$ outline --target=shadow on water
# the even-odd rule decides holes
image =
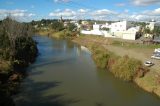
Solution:
[[[51,96],[44,95],[44,92],[46,92],[50,89],[52,89],[56,87],[60,86],[61,82],[34,82],[33,80],[27,79],[24,83],[25,85],[24,86],[28,88],[22,88],[20,89],[25,89],[25,93],[24,90],[19,96],[18,94],[15,100],[15,103],[17,103],[16,106],[67,106],[71,104],[79,102],[79,100],[73,99],[63,99],[66,94],[52,94],[54,95],[48,94]]]
[[[42,67],[46,65],[54,64],[58,63],[56,64],[61,63],[63,63],[74,60],[74,58],[66,58],[68,59],[56,60],[54,59],[50,61],[43,62],[36,64],[35,64],[29,67],[31,68],[28,69],[31,69],[37,67]]]
[[[96,106],[105,106],[101,103],[96,103]]]

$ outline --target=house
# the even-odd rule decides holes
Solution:
[[[104,34],[100,29],[100,25],[95,23],[93,26],[93,29],[91,30],[81,30],[81,33],[84,34],[89,34],[96,35],[100,35],[104,36]]]
[[[93,30],[89,31],[86,31],[82,30],[81,33],[85,34],[100,35],[107,37],[113,37],[125,39],[131,40],[135,40],[136,39],[136,35],[137,33],[140,29],[140,27],[139,26],[135,27],[134,26],[134,25],[130,23],[132,22],[125,21],[118,21],[120,22],[115,22],[110,24],[106,23],[105,25],[97,24],[95,23],[93,26]],[[109,29],[108,31],[102,30],[100,30],[104,28],[108,28]]]
[[[131,24],[131,22],[129,22],[125,20],[126,21],[121,21],[112,23],[110,24],[106,23],[105,25],[102,25],[102,28],[109,28],[111,32],[116,32],[125,31],[130,28],[134,26],[134,25]]]
[[[146,28],[149,28],[151,30],[155,30],[153,29],[157,26],[160,26],[160,23],[157,22],[153,20],[148,23],[150,25],[146,25]]]
[[[81,24],[84,25],[88,25],[90,23],[87,21],[82,21]]]
[[[155,21],[152,21],[148,23],[150,24],[145,26],[147,27],[145,28],[150,28],[148,29],[153,30],[155,26]]]
[[[136,27],[132,27],[128,29],[128,30],[123,32],[122,34],[124,35],[122,35],[123,37],[121,38],[131,40],[136,40],[136,37],[137,33],[140,29],[140,27],[138,26]]]

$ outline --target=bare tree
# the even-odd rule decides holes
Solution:
[[[25,36],[26,37],[28,37],[32,35],[32,29],[29,25],[22,23],[20,23],[14,20],[10,17],[7,17],[6,19],[2,21],[2,27],[5,32],[5,35],[9,38],[10,44],[10,48],[11,50],[10,55],[14,57],[16,50],[16,42],[17,38]]]

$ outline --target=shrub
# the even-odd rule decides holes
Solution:
[[[29,63],[34,61],[38,51],[36,45],[35,41],[30,37],[20,37],[16,39],[16,52],[14,57],[16,61],[15,63],[18,64],[22,63],[20,64],[22,65],[28,65]]]
[[[31,28],[28,24],[22,23],[20,23],[14,20],[9,17],[7,17],[7,18],[3,20],[1,25],[0,26],[0,58],[4,58],[2,59],[10,61],[13,63],[14,63],[18,64],[22,62],[23,63],[30,64],[28,63],[33,62],[37,54],[37,47],[35,42],[32,38],[31,36],[32,34],[32,26]]]
[[[124,80],[129,81],[133,80],[133,79],[135,76],[137,72],[136,72],[138,68],[142,66],[141,62],[133,58],[129,58],[128,56],[124,56],[124,57],[118,59],[112,67],[112,70],[111,70],[115,76]]]
[[[110,52],[101,47],[100,47],[95,44],[95,46],[94,44],[91,48],[92,54],[92,56],[98,68],[106,68],[108,61],[110,57]]]
[[[54,30],[58,31],[62,31],[64,28],[63,23],[62,22],[54,21],[52,22],[52,26],[51,26]]]
[[[136,77],[143,77],[144,75],[148,70],[147,70],[144,68],[142,68],[142,64],[141,61],[137,60],[133,58],[129,58],[128,56],[121,57],[117,56],[113,53],[108,51],[104,48],[103,47],[98,45],[99,44],[93,44],[90,49],[91,49],[92,53],[93,60],[94,60],[98,68],[108,69],[110,71],[116,76],[114,77],[117,77],[126,81],[131,81]]]
[[[12,65],[11,67],[11,62],[7,61],[1,59],[0,62],[0,73],[4,73],[2,74],[6,73],[6,74],[10,72],[12,68],[11,69]]]
[[[71,23],[69,23],[67,27],[68,30],[70,31],[74,31],[78,28],[77,27],[75,24]]]

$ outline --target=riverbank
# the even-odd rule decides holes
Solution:
[[[35,34],[39,35],[44,36],[52,37],[58,39],[63,39],[65,38],[70,39],[74,39],[72,38],[76,36],[78,32],[74,31],[76,32],[73,32],[68,30],[56,31],[49,29],[51,30],[40,30],[35,32]]]
[[[112,39],[102,37],[94,36],[81,36],[76,38],[72,41],[79,44],[90,48],[91,47],[96,44],[98,48],[101,47],[105,50],[107,50],[112,53],[113,53],[117,56],[124,57],[122,56],[128,55],[129,58],[133,58],[137,60],[140,60],[142,64],[144,64],[142,63],[148,59],[149,59],[149,52],[150,54],[153,50],[153,48],[144,48],[140,47],[140,48],[130,47],[130,48],[123,44],[125,43],[122,43],[121,47],[120,45],[116,45],[114,40]],[[160,75],[159,68],[159,64],[158,66],[159,61],[154,60],[154,63],[157,63],[154,66],[149,68],[150,71],[146,73],[143,77],[138,77],[134,78],[134,82],[140,87],[145,90],[149,92],[154,93],[159,96],[160,96],[160,78],[159,73]],[[131,42],[126,43],[129,44],[133,42]]]
[[[35,40],[33,39],[32,34],[32,28],[28,25],[27,24],[18,22],[14,20],[10,17],[5,18],[7,19],[2,20],[2,21],[0,24],[0,95],[0,105],[3,106],[14,106],[14,103],[12,99],[12,95],[16,94],[18,92],[18,88],[21,82],[25,75],[25,68],[29,66],[30,64],[34,62],[37,56],[38,52],[37,44]]]
[[[1,93],[0,98],[0,105],[5,106],[15,106],[14,102],[11,96],[17,93],[18,91],[18,87],[20,84],[20,79],[22,79],[22,74],[19,73],[13,70],[13,67],[10,61],[2,60],[1,58],[0,63],[0,95]]]
[[[19,93],[19,87],[21,83],[21,82],[26,76],[26,67],[27,67],[32,63],[34,62],[37,56],[38,52],[39,51],[35,48],[36,49],[31,48],[33,49],[32,51],[30,50],[31,53],[30,54],[30,58],[26,60],[22,61],[13,61],[15,62],[8,60],[0,59],[0,95],[1,93],[0,98],[0,105],[5,106],[15,106],[15,104],[13,100],[12,96]],[[22,52],[24,52],[29,53],[29,51],[26,51],[26,50]]]

